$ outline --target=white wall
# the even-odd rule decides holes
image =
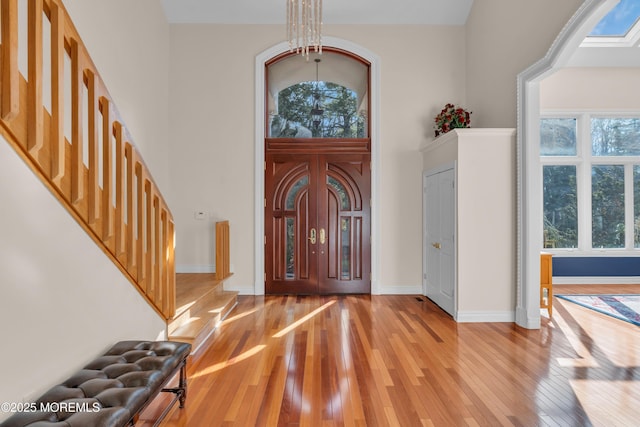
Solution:
[[[0,390],[0,401],[19,401],[36,397],[118,340],[127,339],[155,339],[164,333],[165,323],[147,304],[134,288],[28,169],[3,139],[0,143],[0,237],[0,330],[7,346],[0,357],[0,377],[4,378]],[[168,188],[168,93],[169,29],[159,1],[153,0],[116,0],[107,2],[96,0],[64,0],[65,5],[103,78],[129,130],[161,190]]]
[[[464,321],[515,321],[516,243],[516,159],[515,131],[511,129],[461,129],[458,143],[458,237],[459,241],[458,256],[459,265],[458,278],[461,288],[458,300],[458,319]]]
[[[552,43],[565,25],[581,4],[583,0],[509,0],[480,0],[474,2],[466,25],[467,31],[467,62],[466,79],[468,108],[473,111],[472,127],[496,127],[511,128],[516,127],[517,97],[516,79],[518,74],[545,56]]]
[[[279,25],[171,25],[169,37],[159,2],[152,0],[129,1],[69,0],[65,1],[104,78],[172,210],[177,228],[177,269],[184,271],[212,271],[214,262],[213,221],[228,218],[232,226],[231,259],[235,273],[228,287],[250,292],[256,276],[253,266],[253,173],[254,96],[253,67],[256,54],[284,40],[284,29]],[[355,42],[381,57],[380,247],[381,251],[380,282],[386,293],[418,287],[421,281],[420,237],[415,231],[420,227],[420,160],[416,153],[421,143],[432,138],[432,118],[447,101],[462,104],[473,110],[473,127],[515,127],[516,118],[516,75],[544,55],[559,31],[580,4],[581,0],[527,2],[523,1],[483,0],[474,4],[466,27],[395,26],[361,25],[325,26],[325,34]],[[209,213],[207,221],[194,220],[195,210]],[[134,34],[141,44],[122,42]],[[165,114],[166,122],[157,119]]]
[[[231,260],[236,272],[226,287],[252,294],[256,273],[253,262],[254,243],[254,173],[264,173],[254,170],[254,65],[256,55],[281,42],[285,36],[281,25],[171,25],[170,115],[172,119],[170,157],[171,201],[177,229],[176,263],[180,271],[210,271],[213,267],[213,221],[228,218],[231,222]],[[446,102],[465,102],[464,75],[464,27],[392,26],[354,26],[325,26],[325,34],[352,42],[378,55],[381,60],[381,86],[380,215],[381,233],[378,237],[381,255],[380,279],[382,293],[419,292],[421,285],[421,238],[415,231],[421,229],[421,162],[418,153],[421,143],[433,136],[432,119]],[[207,221],[196,220],[193,213],[198,210],[209,212]]]
[[[169,67],[169,27],[159,0],[62,0],[104,81],[132,137],[134,145],[138,148],[157,185],[166,200],[169,186],[168,177],[168,153],[170,120],[168,115],[169,89],[168,79]]]
[[[1,202],[0,242],[0,330],[4,344],[0,357],[0,402],[17,402],[34,399],[87,363],[117,341],[128,339],[155,339],[164,337],[165,322],[148,305],[142,297],[23,162],[4,139],[0,138],[0,198]],[[0,413],[0,419],[11,414]]]
[[[624,112],[628,111],[636,113],[640,111],[640,69],[636,68],[563,68],[541,81],[540,86],[540,105],[541,111],[605,111]]]

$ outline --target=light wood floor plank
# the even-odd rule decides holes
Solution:
[[[222,323],[189,368],[189,393],[185,409],[174,408],[162,425],[167,426],[484,426],[566,426],[605,425],[612,422],[624,425],[640,418],[640,328],[555,298],[553,319],[543,317],[541,330],[526,330],[509,323],[458,324],[427,299],[414,296],[241,296],[234,312]],[[640,293],[640,285],[622,285],[607,289],[602,286],[554,286],[557,293]],[[151,425],[143,416],[138,426]]]

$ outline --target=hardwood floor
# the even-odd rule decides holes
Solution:
[[[509,323],[458,324],[426,298],[414,296],[346,296],[342,297],[240,296],[237,307],[215,332],[201,355],[189,368],[189,393],[185,409],[173,408],[163,426],[534,426],[638,425],[640,414],[640,328],[556,298],[552,321],[543,316],[541,330],[526,330]],[[640,286],[624,286],[615,288],[556,286],[555,293],[640,293]]]

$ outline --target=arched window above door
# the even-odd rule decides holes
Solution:
[[[282,55],[266,65],[267,85],[267,110],[268,114],[267,137],[292,139],[305,138],[359,139],[369,137],[368,111],[369,107],[369,64],[362,60],[351,55],[328,48],[321,54],[311,53],[308,61],[297,55]]]

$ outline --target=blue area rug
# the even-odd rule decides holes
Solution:
[[[615,295],[595,294],[587,295],[583,294],[577,295],[561,295],[555,294],[556,297],[572,302],[604,314],[626,321],[635,325],[640,326],[640,295],[636,294],[628,295]]]

